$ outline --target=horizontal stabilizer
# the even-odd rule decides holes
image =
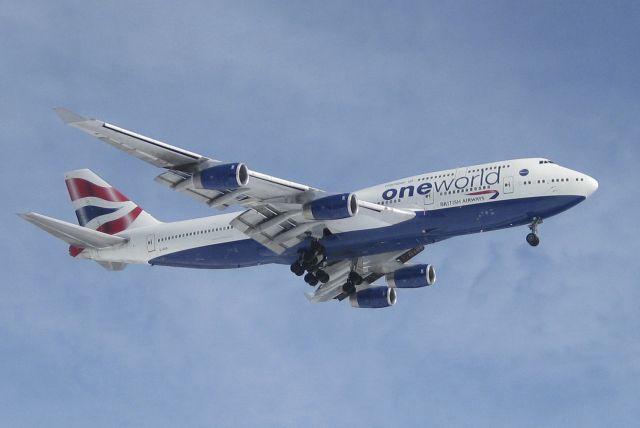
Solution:
[[[56,219],[39,214],[30,212],[18,214],[19,216],[56,237],[75,247],[82,248],[91,248],[100,249],[125,244],[128,240],[122,237],[111,235]]]

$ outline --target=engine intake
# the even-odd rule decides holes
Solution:
[[[308,220],[334,220],[352,217],[358,213],[358,202],[356,196],[351,193],[345,193],[343,194],[333,195],[325,197],[309,202],[303,206],[303,216]]]
[[[248,169],[244,163],[228,163],[207,168],[194,174],[192,180],[194,188],[213,190],[231,190],[246,186],[249,180],[249,173]]]
[[[382,308],[394,305],[397,301],[397,294],[395,288],[384,287],[375,287],[362,290],[351,295],[349,300],[353,308]]]
[[[435,269],[432,265],[426,264],[422,264],[420,265],[410,266],[397,270],[393,273],[387,274],[386,279],[388,286],[394,288],[418,288],[433,285],[436,281],[436,274]]]

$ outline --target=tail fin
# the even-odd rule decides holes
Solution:
[[[69,194],[73,204],[79,224],[84,227],[108,234],[113,235],[128,229],[153,225],[161,223],[116,189],[103,180],[88,168],[65,172],[65,180]]]

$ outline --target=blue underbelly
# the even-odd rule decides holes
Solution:
[[[585,199],[581,196],[548,196],[544,197],[516,199],[441,209],[433,211],[419,212],[413,220],[387,227],[334,234],[322,240],[329,260],[338,260],[411,248],[418,245],[434,243],[451,237],[527,224],[535,217],[547,218],[569,209]],[[243,240],[205,246],[172,253],[150,260],[150,264],[157,265],[198,268],[233,268],[275,263],[289,264],[297,259],[299,249],[309,244],[304,242],[281,255],[276,254],[252,239]]]

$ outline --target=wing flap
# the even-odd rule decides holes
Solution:
[[[230,190],[212,190],[195,188],[191,186],[191,175],[182,171],[170,170],[156,176],[155,181],[175,191],[178,191],[198,201],[221,210],[235,204],[240,204],[246,206],[250,206],[255,203],[255,199],[246,195],[250,190],[245,188],[241,188]]]
[[[212,190],[189,188],[182,186],[183,183],[190,182],[190,175],[176,170],[169,170],[157,176],[154,180],[159,183],[175,191],[180,191],[189,197],[210,206],[213,206],[214,201],[220,196],[224,194],[224,192]]]
[[[268,248],[278,254],[283,254],[287,249],[296,245],[306,237],[306,232],[319,226],[317,222],[303,223],[294,220],[295,217],[302,213],[300,210],[295,210],[283,211],[270,204],[265,204],[246,211],[234,219],[230,224],[235,228]]]

